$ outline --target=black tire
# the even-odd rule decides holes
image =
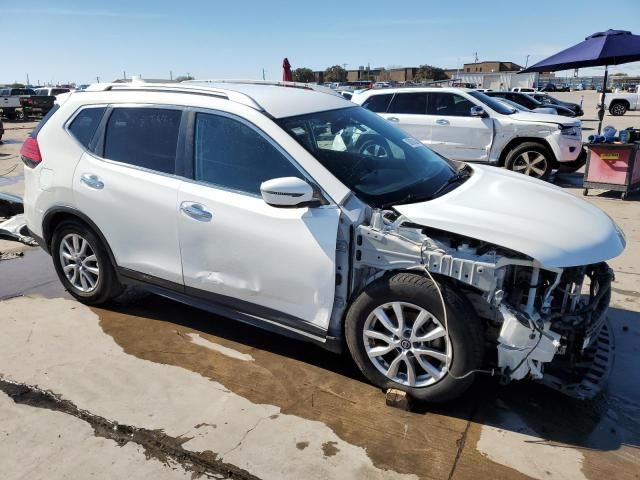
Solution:
[[[68,220],[58,225],[54,232],[51,247],[51,253],[57,275],[67,291],[80,302],[89,305],[100,305],[108,302],[122,293],[124,289],[118,278],[106,248],[93,230],[80,221]],[[64,272],[60,253],[62,240],[69,234],[76,234],[86,241],[96,257],[99,274],[94,290],[84,292],[75,287],[66,276]]]
[[[622,116],[627,112],[628,108],[627,104],[624,102],[619,101],[615,101],[609,105],[609,113],[613,116]]]
[[[448,285],[438,281],[447,307],[447,326],[453,354],[450,366],[450,371],[434,384],[418,388],[407,386],[392,380],[379,371],[367,354],[363,336],[366,321],[375,309],[389,302],[404,302],[418,306],[433,314],[439,320],[443,319],[442,303],[435,285],[428,277],[414,273],[398,273],[381,278],[365,288],[363,292],[356,298],[348,310],[345,322],[345,336],[350,353],[355,362],[366,378],[375,385],[383,389],[393,388],[405,391],[412,397],[418,400],[436,403],[448,401],[461,395],[472,384],[474,377],[473,373],[462,379],[454,378],[451,373],[457,377],[462,377],[482,365],[484,341],[483,328],[481,321],[466,298]]]
[[[507,155],[505,161],[505,167],[509,170],[543,180],[546,180],[549,176],[555,163],[555,159],[553,154],[545,145],[535,142],[523,142],[512,149]],[[542,155],[544,161],[538,161],[537,155]],[[534,162],[539,162],[529,166],[527,165],[527,161]]]
[[[10,120],[14,120],[17,118],[17,114],[15,110],[13,109],[9,109],[11,110],[5,110],[3,111],[6,118]]]

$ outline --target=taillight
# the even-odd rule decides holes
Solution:
[[[33,168],[39,164],[42,160],[42,158],[37,139],[32,137],[28,137],[21,147],[20,153],[22,161],[29,167]]]

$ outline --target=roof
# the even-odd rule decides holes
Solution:
[[[351,107],[354,105],[332,90],[321,86],[290,82],[272,82],[221,80],[203,81],[193,80],[182,84],[235,92],[248,96],[270,115],[276,118],[281,118],[328,110]]]
[[[193,94],[218,96],[263,111],[276,118],[281,118],[300,115],[322,111],[353,107],[353,104],[340,95],[329,89],[321,86],[290,82],[264,82],[248,80],[193,80],[177,83],[149,83],[142,81],[136,81],[128,83],[96,84],[90,86],[84,91],[161,91],[175,93]]]

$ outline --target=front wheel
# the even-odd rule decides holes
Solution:
[[[481,366],[483,351],[483,329],[479,319],[465,298],[449,286],[439,283],[445,301],[447,318],[445,323],[443,306],[436,285],[428,278],[416,273],[400,273],[380,279],[368,286],[354,301],[347,314],[345,325],[345,334],[349,350],[355,362],[367,379],[382,389],[394,388],[408,392],[415,399],[433,402],[442,402],[460,396],[473,382],[473,371]]]
[[[54,232],[51,251],[53,261],[58,276],[68,292],[80,302],[90,305],[97,305],[105,303],[122,293],[123,287],[118,281],[117,276],[106,249],[96,234],[83,223],[75,221],[67,221],[58,226]]]
[[[508,153],[505,163],[506,168],[515,172],[524,174],[539,179],[546,180],[550,175],[554,161],[553,155],[544,145],[533,142],[526,142],[517,146]]]

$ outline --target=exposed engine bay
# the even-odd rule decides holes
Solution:
[[[374,210],[369,224],[355,227],[352,289],[357,290],[390,270],[426,269],[440,281],[451,282],[465,294],[486,326],[486,344],[490,364],[506,382],[528,378],[539,381],[573,396],[586,399],[599,391],[599,382],[604,381],[609,367],[608,353],[610,344],[606,317],[611,295],[612,270],[604,263],[566,268],[545,268],[535,260],[517,252],[477,240],[413,224],[394,211]]]

